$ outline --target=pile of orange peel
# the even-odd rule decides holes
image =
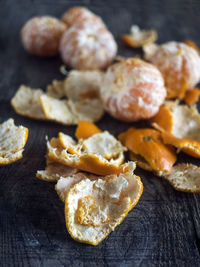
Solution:
[[[80,242],[96,245],[100,243],[112,231],[114,231],[115,227],[121,223],[128,213],[138,203],[143,191],[143,185],[140,178],[134,174],[135,162],[124,163],[124,153],[127,149],[113,136],[106,131],[102,132],[98,127],[89,122],[83,121],[79,121],[75,134],[77,142],[69,136],[63,133],[59,133],[57,138],[53,138],[47,142],[46,169],[37,172],[36,176],[40,179],[51,182],[53,181],[57,182],[55,188],[60,198],[65,204],[65,216],[67,229],[72,238]]]

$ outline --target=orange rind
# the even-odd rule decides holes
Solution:
[[[161,131],[161,137],[164,143],[165,144],[172,145],[177,148],[177,152],[183,151],[185,153],[198,158],[200,157],[200,116],[195,106],[189,107],[185,105],[180,105],[177,103],[172,101],[168,101],[165,106],[167,116],[165,120],[165,118],[163,115],[163,122],[162,119],[162,115],[159,120],[159,113],[156,120],[156,117],[151,121],[153,126]],[[165,121],[165,126],[164,124]]]
[[[55,189],[59,197],[62,202],[65,202],[66,196],[69,189],[75,184],[89,177],[89,179],[91,179],[91,175],[87,175],[87,174],[81,172],[77,172],[77,173],[64,177],[61,176],[57,182],[56,186],[55,184]]]
[[[70,71],[67,77],[64,81],[64,91],[67,97],[72,100],[77,101],[82,100],[87,98],[92,99],[97,98],[95,99],[99,99],[99,90],[100,86],[103,76],[103,72],[97,70],[95,71],[83,71],[73,70],[71,71]]]
[[[65,97],[64,84],[64,82],[62,81],[57,80],[53,80],[51,84],[47,85],[46,90],[47,95],[51,97],[53,97],[57,99],[61,99],[61,98]]]
[[[38,170],[36,174],[36,177],[44,181],[49,182],[54,182],[58,181],[61,177],[67,177],[77,172],[77,170],[68,166],[55,162],[51,160],[47,157],[45,170]]]
[[[123,172],[127,170],[127,164],[120,165],[124,159],[123,151],[127,150],[116,141],[112,145],[112,151],[105,147],[105,143],[106,145],[108,139],[109,141],[114,139],[114,137],[110,137],[107,139],[106,138],[108,134],[107,132],[102,132],[104,133],[97,134],[87,139],[83,140],[81,139],[76,145],[68,144],[68,146],[64,139],[61,145],[60,139],[64,137],[64,135],[59,135],[59,138],[52,138],[50,142],[47,143],[48,153],[48,157],[52,160],[80,170],[97,174],[101,175],[114,174]],[[94,140],[98,140],[100,142],[94,147],[90,145],[94,145]],[[63,149],[63,142],[67,146]],[[118,153],[116,150],[117,147]]]
[[[22,154],[28,137],[28,128],[26,128],[22,126],[15,126],[14,121],[13,119],[9,119],[1,124],[0,125],[0,165],[6,165],[11,164],[22,158]]]
[[[186,92],[185,96],[184,96],[183,100],[187,105],[191,106],[195,104],[199,99],[200,95],[200,90],[198,88],[194,88],[191,90]]]
[[[171,132],[173,127],[173,118],[170,110],[164,105],[162,106],[161,106],[157,114],[149,120],[152,125],[155,128],[161,131]]]
[[[98,177],[94,180],[88,179],[84,179],[72,186],[67,192],[65,202],[65,216],[67,229],[72,238],[79,242],[85,243],[93,245],[97,245],[107,237],[114,230],[116,226],[120,224],[130,211],[138,202],[143,192],[143,186],[140,178],[133,173],[132,163],[129,163],[128,169],[125,173],[117,175],[110,175],[102,177]]]
[[[159,176],[164,174],[170,172],[172,167],[176,160],[176,155],[173,149],[169,146],[165,145],[162,141],[160,132],[156,130],[152,129],[139,129],[131,128],[127,131],[119,135],[119,139],[131,152],[131,159],[137,160],[136,163],[140,161],[139,166],[147,170],[151,170],[155,172]]]
[[[101,131],[96,125],[90,122],[84,121],[79,121],[78,124],[77,129],[76,127],[75,135],[77,139],[86,139],[97,133],[100,133]]]
[[[42,108],[40,104],[40,97],[45,93],[40,89],[32,89],[29,87],[22,85],[21,85],[18,90],[14,96],[11,100],[11,104],[15,111],[20,115],[35,119],[44,120],[45,120],[45,116],[43,112]]]
[[[176,190],[191,193],[200,193],[200,169],[199,167],[192,164],[187,164],[181,163],[183,164],[179,164],[173,167],[170,174],[165,175],[163,178],[167,180],[174,188]]]
[[[130,34],[125,34],[121,37],[124,43],[131,47],[136,48],[143,47],[144,45],[148,45],[155,42],[157,39],[157,32],[154,30],[142,30],[136,25],[134,25],[131,27]]]

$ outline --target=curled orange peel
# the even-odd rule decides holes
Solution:
[[[48,156],[51,160],[64,164],[73,168],[76,168],[83,171],[89,172],[100,175],[117,174],[121,173],[126,172],[128,168],[127,164],[120,165],[123,161],[124,158],[123,153],[120,153],[116,160],[112,158],[109,160],[100,155],[92,153],[83,153],[78,149],[76,149],[75,145],[74,147],[69,144],[69,147],[63,148],[63,146],[60,142],[59,138],[53,138],[47,143],[48,151]],[[76,153],[70,153],[72,152],[68,150],[70,146],[74,149]],[[77,148],[79,148],[78,145]]]
[[[187,91],[184,98],[183,99],[183,100],[186,104],[190,106],[194,104],[199,100],[200,94],[200,90],[198,88],[194,88],[191,90]]]
[[[95,124],[85,121],[79,121],[78,125],[75,132],[75,135],[77,139],[86,139],[93,135],[97,133],[100,133],[101,131]]]
[[[200,158],[200,133],[199,135],[200,127],[200,116],[195,106],[189,107],[185,105],[179,105],[175,102],[171,101],[165,103],[166,104],[151,121],[153,127],[157,128],[161,133],[161,137],[164,144],[171,145],[177,148],[177,154],[181,151],[193,157]]]
[[[154,127],[162,131],[164,130],[165,131],[170,132],[172,131],[173,123],[173,118],[171,112],[167,107],[163,106],[161,106],[158,112],[155,116],[150,119],[150,121]]]
[[[138,129],[130,128],[128,131],[119,135],[119,140],[132,152],[137,155],[139,155],[151,166],[152,170],[160,175],[165,172],[170,172],[171,169],[176,160],[176,155],[173,149],[162,142],[161,135],[159,131],[152,129]]]
[[[177,152],[183,151],[185,153],[191,156],[196,158],[200,158],[200,141],[193,140],[188,138],[180,138],[176,137],[169,133],[163,132],[161,135],[162,139],[165,144],[169,144],[172,145],[178,149]]]

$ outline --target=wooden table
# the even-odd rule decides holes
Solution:
[[[59,57],[48,59],[38,58],[27,54],[23,49],[20,43],[19,32],[23,24],[32,16],[48,14],[60,17],[63,12],[73,5],[82,5],[87,6],[102,17],[114,35],[119,45],[119,54],[125,56],[133,56],[142,51],[129,49],[120,40],[120,35],[129,31],[131,24],[137,24],[145,28],[154,28],[158,31],[160,43],[172,40],[192,39],[200,46],[200,36],[199,32],[200,18],[199,14],[200,4],[199,0],[162,0],[158,1],[140,0],[97,1],[91,0],[77,1],[61,0],[57,1],[51,0],[0,0],[0,123],[13,116],[17,125],[21,124],[29,128],[30,132],[23,159],[9,166],[0,167],[0,266],[6,267],[13,266],[45,266],[49,267],[66,266],[186,266],[200,266],[199,250],[200,246],[200,199],[199,195],[177,192],[163,180],[154,176],[150,173],[137,169],[136,173],[140,175],[144,184],[144,192],[140,201],[120,226],[104,241],[96,247],[78,243],[71,239],[65,228],[64,207],[54,189],[54,184],[41,181],[35,178],[36,171],[45,167],[44,155],[46,150],[45,137],[57,136],[58,130],[73,135],[75,127],[65,127],[58,124],[33,120],[17,115],[10,105],[10,100],[21,83],[37,88],[43,88],[55,78],[62,79],[59,68],[62,63]],[[97,125],[102,129],[107,129],[115,135],[128,128],[130,124],[121,123],[107,115]],[[198,164],[199,161],[181,154],[178,161],[188,161]]]

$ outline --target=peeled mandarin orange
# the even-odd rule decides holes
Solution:
[[[170,98],[178,97],[182,99],[184,96],[186,91],[192,89],[200,80],[200,58],[198,54],[194,48],[183,43],[173,42],[169,42],[162,45],[157,48],[155,53],[149,58],[150,62],[157,66],[161,72],[164,78],[167,91],[167,97]]]
[[[85,7],[75,6],[66,11],[63,15],[61,20],[65,23],[70,27],[78,23],[82,23],[90,21],[101,25],[104,26],[105,26],[101,18],[93,13]]]
[[[115,56],[117,51],[117,46],[115,41],[111,33],[103,26],[90,21],[85,23],[72,26],[66,32],[61,38],[60,47],[60,51],[63,62],[71,67],[76,69],[85,70],[102,69],[109,65]]]
[[[53,17],[49,16],[45,16],[41,17],[35,17],[31,19],[26,23],[22,29],[21,33],[21,37],[22,43],[24,47],[29,53],[34,54],[40,56],[54,56],[58,54],[59,50],[59,44],[61,37],[66,30],[67,28],[66,24]]]
[[[130,58],[115,64],[108,68],[103,80],[100,91],[101,97],[105,110],[109,113],[114,117],[120,120],[129,122],[138,120],[151,118],[153,116],[157,113],[166,96],[166,90],[164,86],[164,81],[161,74],[157,68],[150,64],[140,59],[136,58]]]

